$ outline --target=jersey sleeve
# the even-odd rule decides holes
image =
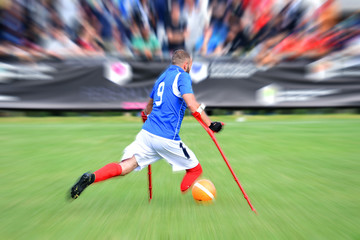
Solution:
[[[192,93],[193,93],[192,84],[192,82],[189,74],[187,73],[181,73],[178,80],[178,87],[182,97],[183,94]]]

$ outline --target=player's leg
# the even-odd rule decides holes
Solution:
[[[189,169],[186,170],[186,173],[181,183],[180,188],[182,192],[184,192],[190,188],[195,181],[202,173],[202,168],[200,164],[200,162],[196,167]]]
[[[115,177],[120,175],[123,176],[129,173],[135,169],[138,165],[135,156],[130,157],[132,158],[128,158],[123,160],[119,163],[111,163],[106,165],[93,173],[95,177],[93,182],[98,182],[106,180],[110,178]]]
[[[87,187],[93,183],[102,181],[118,176],[123,176],[129,173],[135,169],[138,165],[135,156],[130,157],[132,158],[125,159],[118,163],[110,163],[99,169],[93,173],[84,173],[71,189],[71,197],[75,199],[84,191],[86,187]]]
[[[71,189],[71,197],[75,199],[84,191],[84,189],[93,183],[103,181],[107,179],[121,175],[121,176],[125,175],[129,173],[135,169],[140,170],[148,165],[153,163],[161,158],[157,153],[157,152],[152,149],[149,137],[150,135],[144,131],[140,131],[140,132],[137,136],[135,141],[125,148],[123,157],[120,163],[111,163],[106,165],[93,173],[87,173],[83,174],[75,185]]]
[[[173,171],[186,170],[186,173],[181,183],[180,188],[183,193],[192,186],[196,179],[200,176],[202,172],[202,168],[194,153],[181,141],[174,141],[160,138],[155,141],[156,145],[156,149],[161,156],[173,167]]]

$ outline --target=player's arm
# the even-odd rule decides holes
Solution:
[[[192,114],[197,113],[201,114],[201,118],[204,123],[213,131],[215,132],[219,132],[222,128],[222,123],[220,122],[212,122],[205,112],[204,110],[205,106],[203,104],[199,104],[196,99],[194,95],[195,94],[189,93],[185,94],[182,95],[182,96],[186,103],[188,107]]]
[[[141,113],[141,117],[142,117],[144,123],[147,119],[147,116],[151,113],[153,105],[153,99],[151,98],[149,98],[149,100],[145,108]]]
[[[182,96],[186,103],[188,107],[192,114],[196,112],[199,109],[200,105],[197,101],[194,95],[195,94],[189,93],[185,94],[182,95]],[[208,126],[210,126],[211,122],[210,118],[209,118],[205,112],[206,111],[202,111],[201,114],[202,121]]]
[[[197,117],[199,113],[201,117],[201,120],[214,132],[219,132],[222,128],[222,123],[220,122],[211,122],[210,118],[207,115],[204,110],[205,109],[205,105],[203,104],[199,104],[194,96],[191,84],[191,79],[189,74],[181,74],[178,79],[178,84],[180,93],[186,104],[189,109],[195,118],[195,116]]]
[[[149,100],[146,107],[145,106],[144,112],[147,116],[148,115],[151,113],[153,105],[153,99],[151,98],[149,98]]]

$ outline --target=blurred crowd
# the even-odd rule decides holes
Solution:
[[[273,65],[286,59],[309,58],[319,58],[335,51],[344,51],[347,47],[360,49],[360,13],[355,11],[349,18],[341,19],[340,8],[335,0],[1,0],[0,5],[0,59],[14,58],[31,61],[47,58],[61,59],[70,56],[93,56],[110,54],[120,56],[147,59],[159,59],[169,56],[175,49],[184,48],[194,55],[209,56],[219,56],[248,57],[254,59],[259,65]]]

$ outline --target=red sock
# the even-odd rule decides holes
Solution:
[[[202,172],[202,168],[200,164],[200,162],[196,167],[189,169],[186,170],[186,173],[181,183],[181,184],[180,188],[182,192],[186,191],[195,181],[201,174]]]
[[[122,172],[122,168],[119,163],[112,163],[108,164],[98,170],[94,172],[95,176],[95,182],[103,181],[109,178],[116,177],[114,176],[119,176]]]

